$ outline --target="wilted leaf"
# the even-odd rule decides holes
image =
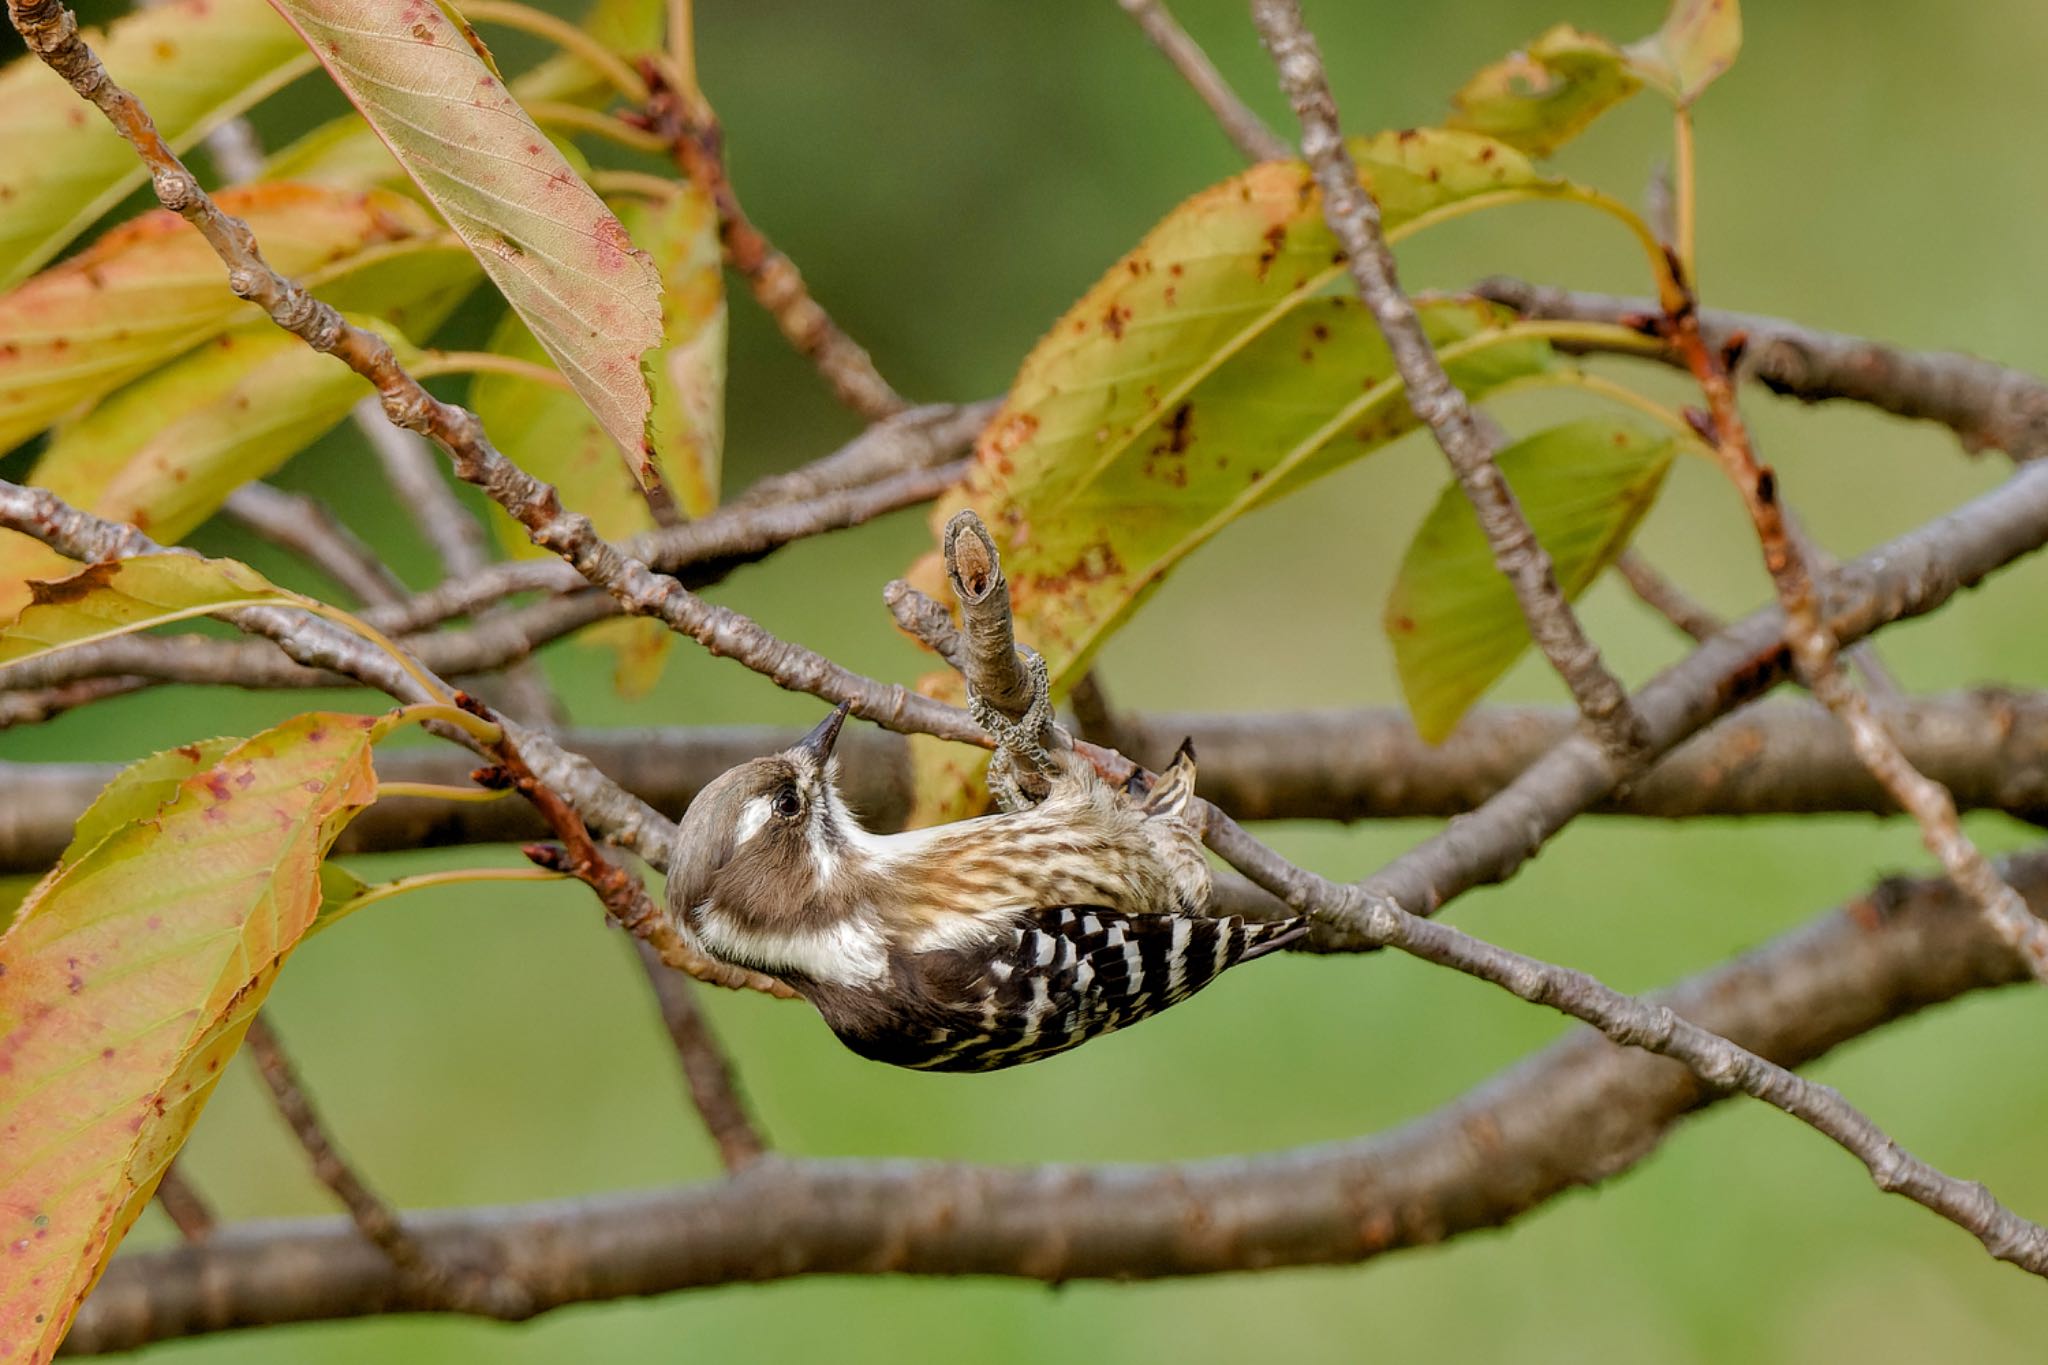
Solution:
[[[251,568],[232,560],[168,553],[101,562],[57,582],[30,582],[26,586],[31,602],[8,624],[0,628],[0,666],[53,650],[243,606],[270,604],[302,604],[306,600],[272,584]]]
[[[1627,47],[1627,56],[1638,74],[1682,106],[1691,104],[1707,86],[1730,68],[1741,46],[1741,20],[1738,0],[1675,0],[1660,31]]]
[[[307,930],[321,905],[320,860],[347,820],[375,796],[368,748],[395,718],[312,713],[248,740],[168,786],[154,811],[117,827],[35,889],[0,942],[0,1073],[0,1146],[10,1158],[0,1178],[0,1242],[8,1247],[8,1274],[0,1280],[0,1333],[11,1352],[45,1361],[194,1122],[285,958]]]
[[[199,235],[174,214],[158,210],[115,228],[86,250],[0,296],[0,451],[12,447],[65,414],[231,326],[260,317],[254,305],[242,303],[227,288],[226,269]],[[467,286],[467,260],[420,205],[388,192],[346,192],[300,185],[262,185],[222,191],[220,206],[249,222],[273,267],[313,288],[335,306],[375,314],[406,330],[417,312],[445,309],[450,289]]]
[[[649,253],[661,277],[662,349],[648,357],[653,396],[651,426],[656,467],[683,512],[694,519],[711,511],[718,503],[721,480],[726,369],[727,315],[716,211],[707,194],[687,182],[660,203],[631,203],[621,213],[635,240]]]
[[[1530,642],[1516,598],[1495,564],[1474,512],[1459,485],[1448,484],[1411,542],[1383,615],[1403,689],[1419,733],[1432,744],[1446,737],[1473,702],[1513,664]],[[1539,542],[1552,557],[1558,583],[1567,598],[1575,598],[1619,555],[1660,488],[1676,448],[1671,437],[1611,418],[1595,417],[1553,427],[1500,451],[1497,461]]]
[[[1491,136],[1535,157],[1547,157],[1576,136],[1601,115],[1639,90],[1642,81],[1621,51],[1606,39],[1566,25],[1557,25],[1521,50],[1477,72],[1454,96],[1449,126]]]
[[[22,56],[0,73],[0,206],[0,287],[11,286],[43,264],[147,178],[142,162],[108,122],[35,57]],[[293,32],[260,0],[177,0],[140,10],[117,21],[103,34],[86,35],[112,75],[141,100],[174,150],[181,150],[312,66]]]
[[[272,0],[462,239],[616,442],[642,459],[651,400],[640,357],[660,341],[660,283],[653,266],[618,221],[529,118],[439,5],[394,6],[379,0]]]
[[[372,387],[341,362],[307,347],[301,339],[266,323],[222,333],[198,349],[109,396],[82,418],[59,429],[27,480],[98,516],[135,525],[163,542],[181,539],[215,512],[235,488],[271,473],[340,420]],[[351,320],[386,337],[403,363],[411,364],[417,354],[405,337],[377,320],[359,317]],[[4,573],[4,547],[0,547],[0,573]]]

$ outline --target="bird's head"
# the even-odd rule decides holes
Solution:
[[[843,704],[791,748],[735,766],[702,789],[688,807],[672,847],[667,896],[670,913],[717,956],[768,972],[796,970],[796,964],[777,960],[773,942],[824,931],[840,898],[826,893],[849,851],[850,817],[836,795],[836,765],[831,756],[848,708]]]

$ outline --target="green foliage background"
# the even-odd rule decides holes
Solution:
[[[163,1361],[523,1361],[814,1356],[830,1360],[1120,1358],[1803,1360],[2038,1360],[2048,1318],[2040,1287],[1906,1202],[1879,1196],[1850,1158],[1772,1110],[1736,1103],[1686,1127],[1640,1170],[1493,1234],[1354,1267],[1132,1286],[849,1280],[743,1287],[562,1311],[524,1328],[414,1318],[280,1330],[156,1347]],[[699,63],[728,130],[734,180],[750,211],[898,386],[921,399],[996,393],[1044,326],[1176,201],[1237,168],[1233,150],[1110,0],[703,4]],[[1700,105],[1701,284],[1706,300],[2048,371],[2039,226],[2048,210],[2047,10],[2025,0],[1958,5],[1752,4],[1742,59]],[[426,893],[381,907],[295,957],[272,1008],[349,1153],[406,1206],[533,1200],[708,1177],[716,1172],[629,954],[578,887]],[[720,996],[708,1002],[774,1141],[793,1153],[1029,1161],[1179,1159],[1342,1139],[1422,1115],[1561,1032],[1562,1022],[1477,983],[1392,955],[1265,964],[1162,1019],[1046,1064],[988,1077],[922,1077],[861,1063],[800,1006]],[[1396,703],[1392,664],[1376,619],[1403,545],[1443,479],[1440,456],[1415,438],[1233,528],[1193,559],[1104,653],[1103,673],[1123,705],[1223,709]],[[1470,930],[1643,990],[1757,944],[1892,872],[1927,866],[1907,826],[1844,818],[1746,823],[1581,822],[1510,886],[1467,897],[1454,914]],[[2037,1217],[2047,1213],[2048,996],[2012,989],[1890,1028],[1818,1068],[1919,1153]],[[1560,19],[1626,39],[1656,26],[1662,0],[1486,0],[1455,7],[1325,2],[1309,6],[1353,130],[1434,122],[1466,74]],[[1811,529],[1837,554],[1851,554],[1997,482],[2001,459],[1965,460],[1945,434],[1846,409],[1803,410],[1753,395],[1757,435]],[[930,542],[913,513],[793,549],[720,588],[721,599],[859,669],[907,681],[923,664],[890,628],[878,588]],[[1408,283],[1451,286],[1494,271],[1639,293],[1647,284],[1620,233],[1579,210],[1533,206],[1458,221],[1404,253]],[[2034,562],[1886,641],[1886,658],[1912,689],[2048,681],[2047,565]],[[853,430],[749,302],[734,301],[728,488],[813,457]],[[255,731],[316,697],[160,690],[0,737],[5,759],[125,760],[189,737]],[[244,1065],[237,1065],[188,1148],[188,1168],[228,1216],[330,1211]],[[597,653],[557,650],[547,663],[582,723],[806,721],[817,707],[685,645],[649,701],[619,703]],[[1734,496],[1699,462],[1683,459],[1637,543],[1719,609],[1746,610],[1768,591]],[[298,459],[283,481],[330,499],[418,584],[432,567],[345,431]],[[1566,152],[1561,170],[1631,198],[1668,143],[1660,101],[1641,98]],[[1286,118],[1241,4],[1182,0],[1181,17],[1276,127]],[[1282,850],[1333,876],[1360,875],[1428,833],[1420,824],[1273,829]],[[1631,682],[1681,653],[1671,633],[1606,583],[1587,597],[1587,623]],[[257,122],[271,143],[340,109],[312,79],[267,105]],[[274,553],[212,527],[194,542],[308,588]],[[356,861],[378,877],[516,854],[473,850]],[[1495,695],[1555,702],[1559,689],[1526,660]],[[1502,410],[1518,431],[1567,410],[1552,396]],[[2026,829],[1982,818],[1971,829],[1995,849],[2025,846]],[[172,1237],[152,1211],[130,1245]]]

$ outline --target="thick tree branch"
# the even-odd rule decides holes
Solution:
[[[1864,338],[1819,330],[1775,317],[1708,309],[1697,313],[1702,338],[1717,353],[1740,349],[1740,375],[1756,379],[1774,392],[1809,402],[1843,399],[1864,403],[1902,417],[1936,422],[1953,429],[1969,449],[1997,448],[2022,461],[2048,454],[2048,381],[1961,353],[1907,350]],[[1533,318],[1596,321],[1647,329],[1662,312],[1656,300],[1574,291],[1497,276],[1478,285],[1474,292]],[[1685,369],[1685,359],[1673,345],[1656,358]],[[1560,349],[1575,350],[1574,343],[1560,342]]]
[[[805,1274],[1013,1275],[1049,1281],[1189,1275],[1294,1265],[1350,1263],[1502,1225],[1577,1187],[1602,1183],[1648,1156],[1683,1118],[1722,1097],[1683,1067],[1578,1030],[1443,1109],[1371,1138],[1251,1157],[1162,1166],[996,1168],[927,1162],[837,1162],[767,1158],[736,1179],[672,1189],[503,1208],[409,1214],[425,1243],[453,1254],[498,1257],[533,1289],[539,1307]],[[1945,882],[1897,882],[1656,998],[1689,1019],[1784,1065],[1801,1065],[1890,1021],[1973,990],[2021,980],[2018,965]],[[79,1315],[69,1349],[97,1353],[220,1329],[424,1309],[345,1222],[262,1222],[226,1228],[204,1246],[119,1256]],[[2048,907],[2048,856],[2032,854],[2006,866],[2037,908]]]
[[[1378,709],[1256,714],[1129,713],[1118,716],[1117,749],[1152,767],[1165,763],[1183,736],[1193,738],[1201,757],[1201,793],[1241,820],[1372,820],[1448,817],[1474,811],[1573,732],[1572,712],[1545,708],[1485,708],[1472,713],[1440,747],[1421,741],[1404,711]],[[1747,707],[1686,742],[1592,811],[1656,819],[1896,812],[1896,804],[1856,757],[1841,729],[1816,704],[1770,703]],[[1926,698],[1886,713],[1914,765],[1949,787],[1967,809],[2004,811],[2034,823],[2048,822],[2048,694],[1987,690]],[[678,817],[702,786],[737,763],[786,747],[801,736],[796,728],[726,727],[565,731],[558,740],[662,816]],[[120,769],[118,764],[0,764],[0,873],[39,873],[61,854],[77,816]],[[344,855],[456,844],[522,842],[547,835],[547,826],[522,803],[386,798],[356,817],[335,846]],[[900,829],[910,807],[911,775],[903,737],[869,728],[851,728],[840,739],[843,789],[866,823],[879,830]],[[378,769],[386,780],[458,786],[474,763],[462,754],[433,747],[380,753]]]
[[[1344,253],[1360,295],[1386,338],[1413,412],[1428,425],[1473,507],[1496,564],[1512,586],[1531,637],[1568,688],[1590,727],[1613,756],[1625,762],[1644,751],[1648,735],[1619,680],[1607,669],[1559,587],[1549,554],[1537,540],[1494,459],[1495,449],[1461,390],[1451,383],[1398,279],[1395,261],[1382,230],[1378,204],[1365,188],[1344,141],[1336,107],[1312,36],[1303,24],[1296,0],[1253,0],[1251,12],[1303,131],[1302,152],[1321,190],[1323,215]]]

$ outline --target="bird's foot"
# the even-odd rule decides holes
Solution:
[[[1049,670],[1042,656],[1025,646],[1018,647],[1024,658],[1033,696],[1023,715],[1012,721],[969,686],[967,700],[971,717],[997,745],[988,770],[989,791],[1003,810],[1010,813],[1034,805],[1037,800],[1026,789],[1026,783],[1036,778],[1039,785],[1059,771],[1059,765],[1044,743],[1052,715]]]

